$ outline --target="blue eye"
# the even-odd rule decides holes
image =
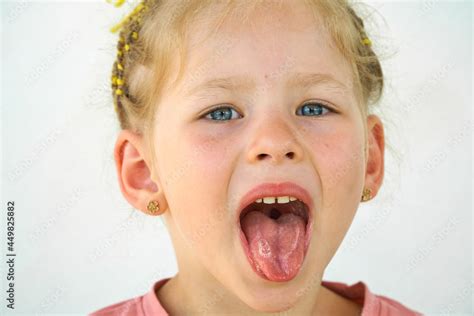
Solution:
[[[310,102],[312,103],[308,103],[304,104],[304,105],[298,109],[303,109],[303,111],[304,115],[308,114],[311,116],[324,116],[324,112],[328,113],[333,112],[330,108],[326,107],[323,103],[317,102]],[[299,112],[301,111],[297,111],[297,115]]]
[[[238,115],[241,118],[240,114],[230,107],[220,107],[215,109],[214,109],[209,112],[202,117],[208,118],[213,121],[225,121],[231,119],[232,117],[236,117],[232,115],[232,111]]]

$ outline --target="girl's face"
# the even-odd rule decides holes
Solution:
[[[189,278],[189,287],[199,283],[203,289],[228,294],[257,310],[277,310],[295,303],[301,295],[316,292],[325,268],[337,250],[353,219],[363,190],[366,167],[364,121],[357,105],[349,66],[330,43],[329,37],[313,19],[307,8],[292,3],[291,7],[280,9],[262,8],[250,18],[251,24],[244,27],[239,18],[227,21],[218,35],[206,37],[209,27],[202,19],[190,28],[187,65],[184,78],[176,86],[166,89],[156,113],[154,144],[157,170],[153,178],[158,179],[169,207],[164,216],[175,247],[180,274]],[[253,188],[263,183],[278,183],[291,182],[305,189],[309,194],[311,208],[309,222],[304,229],[312,226],[309,245],[302,259],[296,259],[296,273],[281,282],[258,274],[247,255],[241,237],[239,216],[241,199]],[[267,230],[278,229],[279,224],[274,224]]]

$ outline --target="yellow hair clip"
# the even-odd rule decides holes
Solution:
[[[368,38],[364,38],[361,42],[365,45],[370,46],[372,43],[370,39]]]
[[[116,0],[115,4],[112,0],[107,0],[107,2],[112,4],[116,7],[120,7],[125,1],[126,0]]]
[[[112,27],[111,26],[110,32],[115,33],[121,28],[123,24],[124,24],[134,15],[146,7],[145,6],[143,3],[139,3],[134,9],[134,10],[125,17],[118,23]],[[124,0],[117,0],[117,3],[121,3],[119,5],[115,4],[116,8],[117,7],[123,4]],[[110,0],[107,1],[110,2]]]

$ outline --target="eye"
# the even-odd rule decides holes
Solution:
[[[326,115],[322,113],[329,113],[334,112],[331,108],[327,107],[324,103],[318,102],[309,102],[304,104],[298,109],[297,114],[301,113],[302,112],[305,117],[307,113],[308,115],[309,116],[322,116]],[[299,111],[299,109],[302,109],[302,111]]]
[[[226,106],[222,106],[209,111],[201,117],[209,119],[213,121],[225,121],[235,117],[235,115],[233,115],[232,111],[237,114],[238,118],[242,117],[241,116],[236,110],[231,107]]]

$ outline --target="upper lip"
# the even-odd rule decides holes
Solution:
[[[240,215],[244,208],[254,202],[258,199],[265,197],[292,196],[304,202],[308,206],[309,216],[311,218],[313,206],[313,202],[311,197],[308,191],[302,187],[292,182],[282,182],[280,183],[263,183],[253,188],[249,191],[241,198],[237,214],[237,221],[241,220],[240,219]]]

